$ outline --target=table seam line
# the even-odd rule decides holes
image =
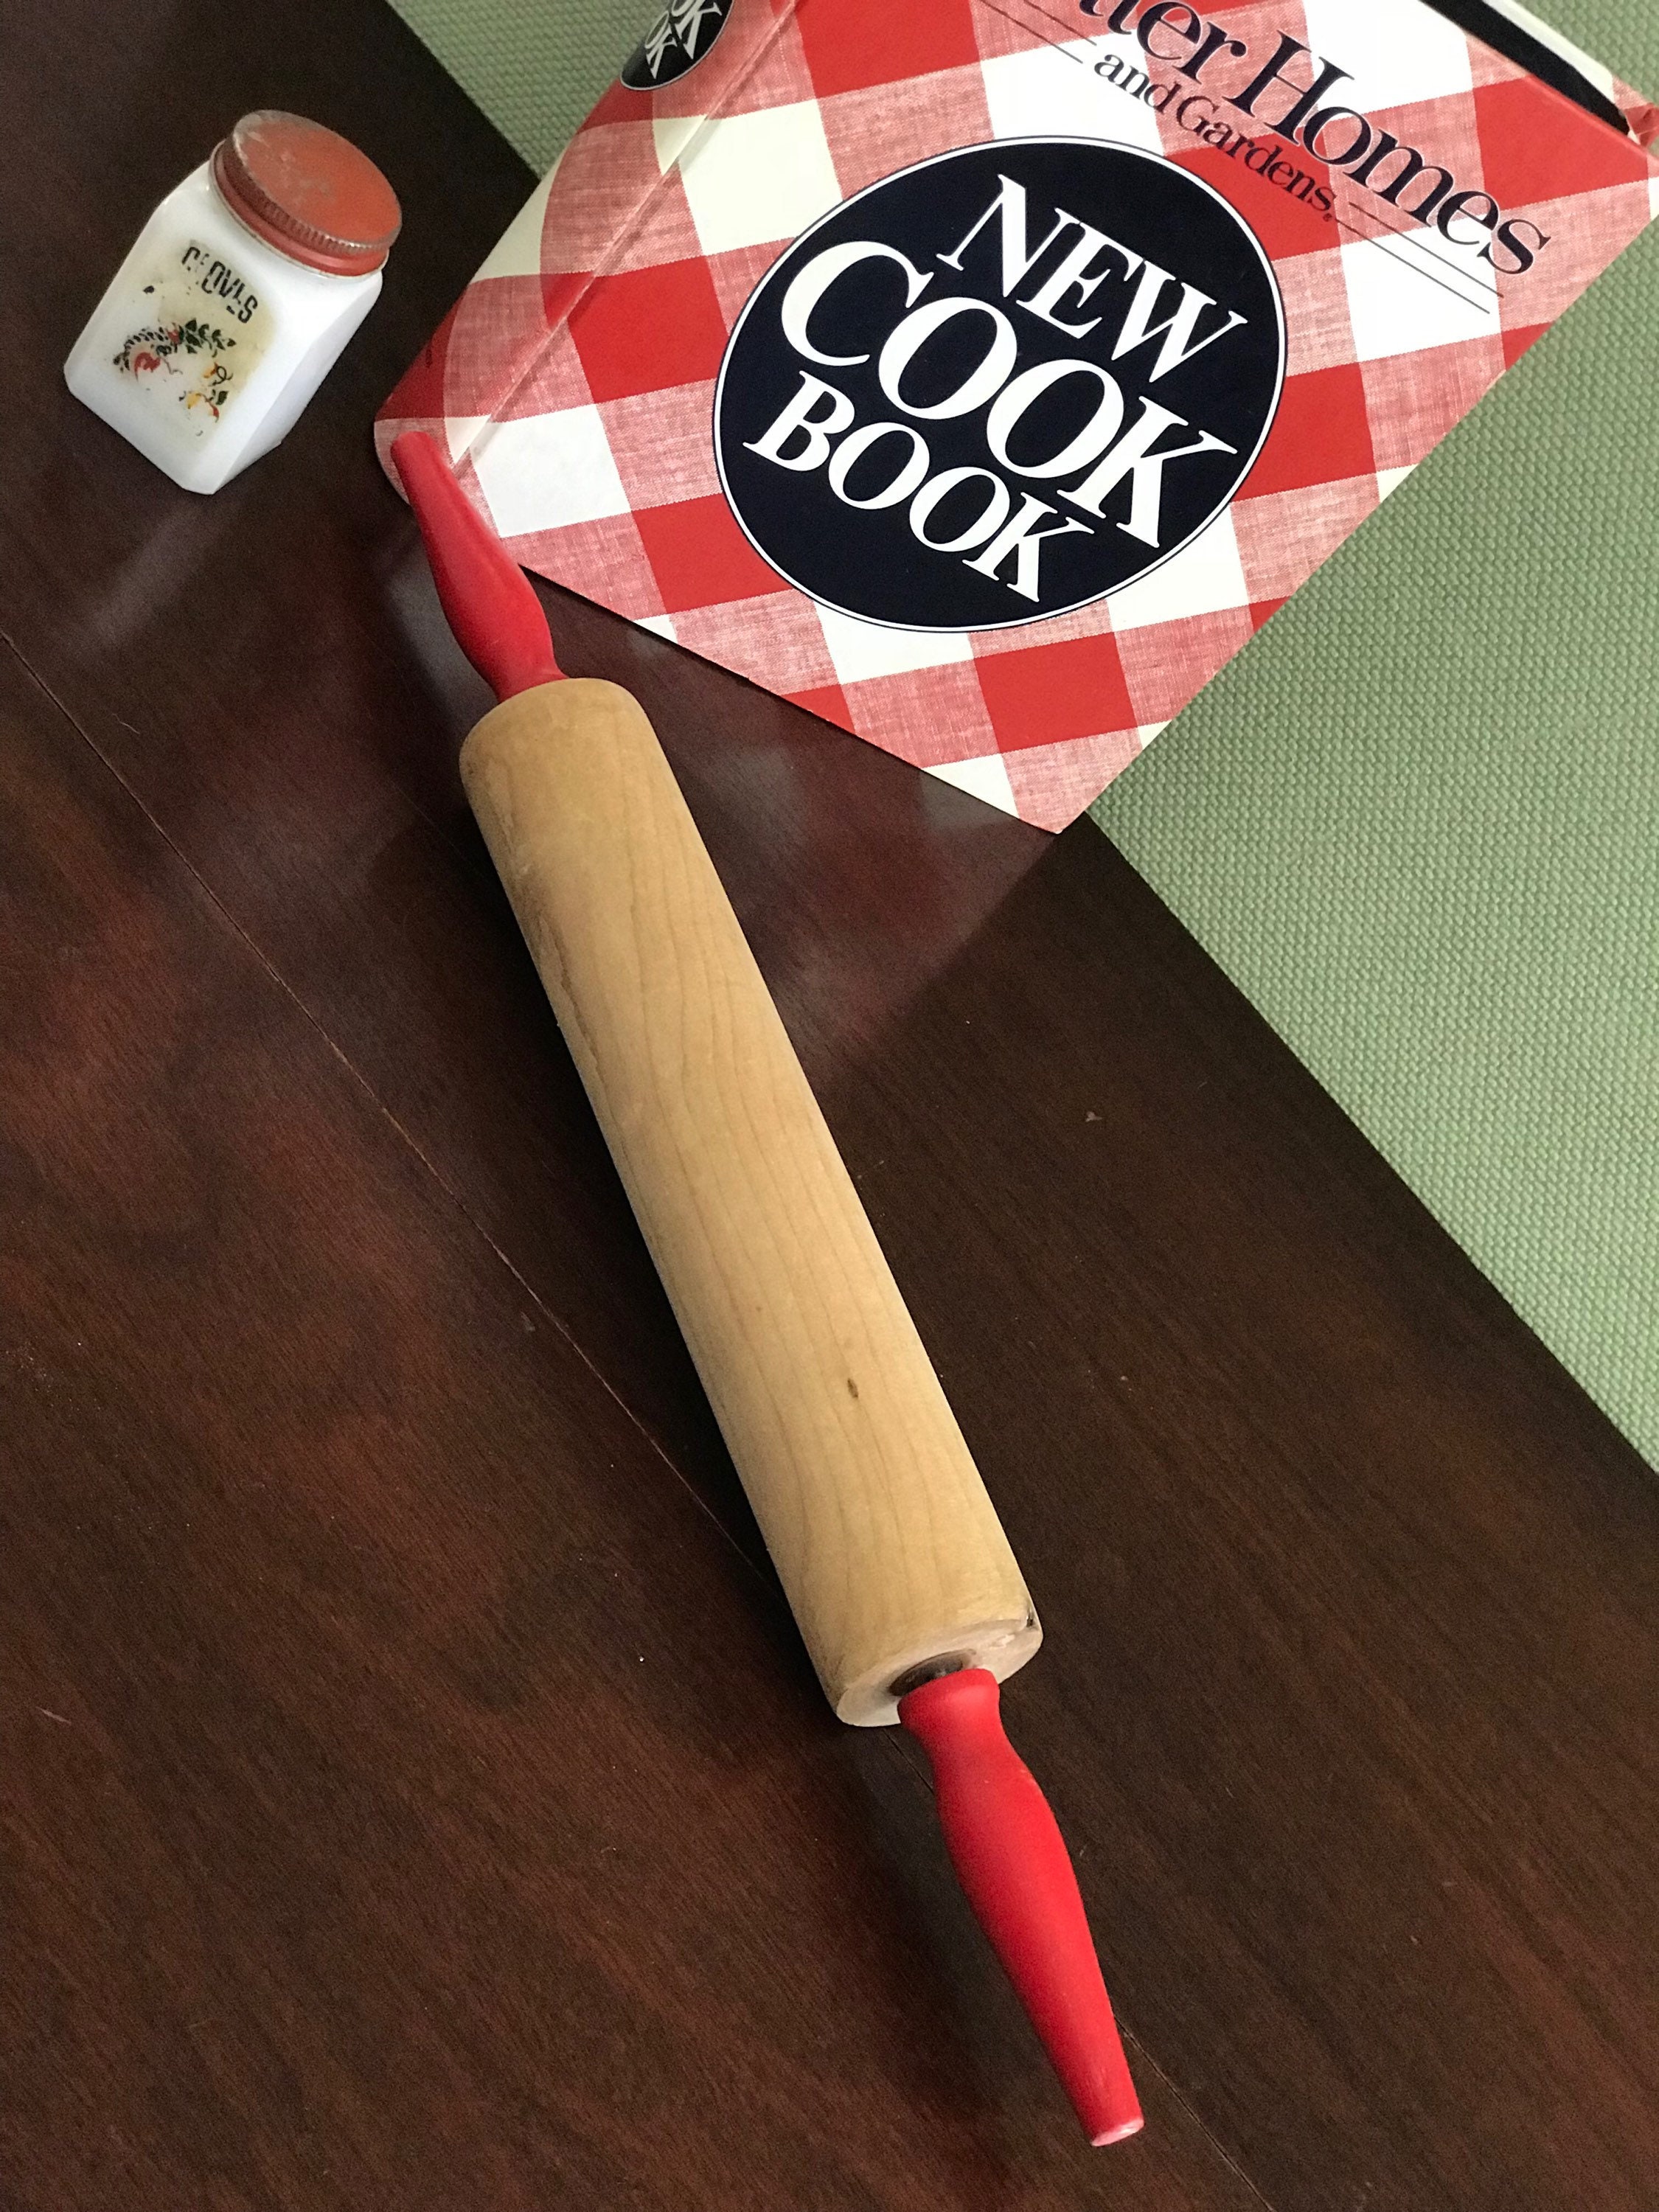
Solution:
[[[156,817],[106,753],[31,662],[9,632],[0,628],[0,639],[23,672],[72,729],[270,980],[304,1019],[465,1224],[484,1244],[569,1350],[757,1579],[764,1582],[764,1571],[685,1474],[661,1440],[648,1427],[559,1314],[552,1309],[482,1223],[331,1032]]]

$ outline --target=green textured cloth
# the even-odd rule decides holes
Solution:
[[[517,149],[539,172],[547,168],[660,11],[665,0],[392,0],[398,12]]]
[[[1659,1461],[1659,586],[1653,550],[1659,488],[1659,238],[1650,232],[1522,362],[1096,806],[1098,822],[1626,1433]],[[657,9],[644,0],[398,0],[402,13],[532,163],[550,161]],[[1651,0],[1556,0],[1540,12],[1650,96],[1659,92],[1659,11]]]

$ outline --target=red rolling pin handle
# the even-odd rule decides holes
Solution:
[[[465,494],[432,440],[423,433],[408,432],[393,441],[392,455],[416,516],[446,618],[465,654],[501,700],[561,678],[544,614],[529,581]]]
[[[942,1674],[908,1692],[899,1702],[900,1721],[925,1746],[933,1769],[939,1814],[951,1857],[969,1900],[1028,2013],[1092,2143],[1107,2145],[1139,2130],[1143,2119],[1095,1951],[1071,1859],[1052,1811],[1036,1783],[1006,1738],[1000,1720],[999,1684],[988,1670],[974,1668]]]

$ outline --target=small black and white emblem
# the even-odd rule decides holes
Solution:
[[[886,626],[947,630],[1005,629],[1070,611],[1117,591],[1173,556],[1226,507],[1249,472],[1276,414],[1285,370],[1284,313],[1268,258],[1242,216],[1208,184],[1154,153],[1103,142],[1042,137],[960,148],[890,175],[844,203],[793,241],[751,294],[728,342],[714,400],[714,453],[729,504],[757,550],[787,580],[825,605]]]
[[[631,89],[653,91],[684,76],[707,55],[726,25],[735,0],[672,0],[623,68],[620,82]]]

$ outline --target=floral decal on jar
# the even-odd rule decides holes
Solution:
[[[175,376],[181,372],[173,363],[176,356],[205,356],[198,379],[178,395],[186,410],[204,406],[216,421],[229,393],[234,372],[221,357],[238,343],[219,328],[192,317],[182,322],[143,328],[130,334],[112,360],[117,369],[143,380],[164,370]]]

